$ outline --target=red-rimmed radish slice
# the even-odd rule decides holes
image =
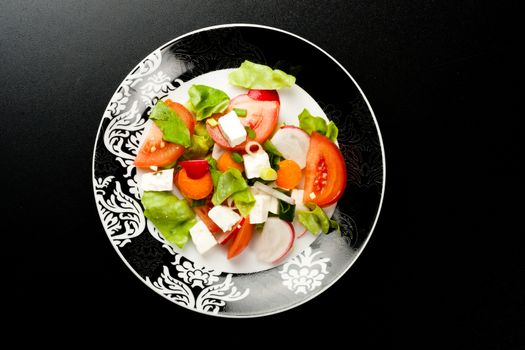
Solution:
[[[307,155],[310,142],[310,138],[308,134],[300,128],[293,126],[284,126],[277,131],[272,138],[271,142],[282,155],[286,159],[295,161],[301,169],[305,168]]]
[[[298,238],[304,235],[307,231],[307,229],[299,222],[297,218],[296,217],[292,223],[292,225],[294,229],[295,234],[295,238]]]
[[[266,222],[255,247],[257,258],[262,261],[270,263],[274,263],[280,260],[289,253],[292,247],[295,239],[294,227],[289,223],[276,217],[270,217]]]

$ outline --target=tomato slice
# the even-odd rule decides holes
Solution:
[[[264,90],[252,89],[248,91],[247,95],[253,99],[261,101],[275,101],[280,102],[279,96],[276,90]]]
[[[136,167],[165,166],[171,164],[177,160],[186,151],[183,146],[162,140],[163,132],[153,122],[150,129],[146,136],[134,162]],[[177,112],[177,113],[185,123],[189,130],[191,135],[194,133],[195,121],[192,114],[182,105],[169,99],[165,101],[168,106]]]
[[[226,232],[222,232],[215,236],[218,243],[222,245],[226,245],[233,237],[235,237],[242,227],[245,221],[245,218],[242,218],[238,223],[234,225],[232,229]]]
[[[153,122],[151,127],[140,149],[134,162],[135,166],[142,167],[159,166],[159,167],[168,165],[174,162],[185,152],[185,148],[180,145],[165,141],[162,139],[163,133]]]
[[[240,118],[242,124],[249,127],[254,130],[256,137],[254,140],[261,144],[265,142],[272,134],[276,127],[278,121],[280,105],[278,101],[259,101],[252,98],[246,94],[242,94],[232,99],[228,108],[225,113],[230,112],[233,108],[246,109],[248,114],[244,117]],[[232,148],[224,137],[218,126],[212,126],[207,123],[207,130],[210,135],[217,144],[223,148],[231,150],[244,150],[246,142]],[[247,141],[252,140],[248,137]]]
[[[234,240],[228,249],[228,254],[227,256],[229,260],[240,254],[248,245],[251,239],[254,225],[250,224],[249,217],[247,217],[241,227],[239,231],[235,237]]]
[[[182,161],[178,163],[185,169],[188,176],[192,179],[198,179],[202,177],[206,174],[208,173],[209,165],[207,160],[190,160],[186,161]]]
[[[343,194],[346,186],[346,165],[342,154],[338,147],[329,139],[323,135],[316,132],[312,132],[307,157],[305,172],[304,203],[314,203],[322,207],[335,203]]]

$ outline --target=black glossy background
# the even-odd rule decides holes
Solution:
[[[67,332],[109,333],[116,337],[136,339],[183,338],[190,329],[212,330],[228,342],[242,334],[254,337],[259,329],[275,327],[292,340],[308,340],[313,336],[334,341],[339,337],[354,346],[388,345],[453,348],[522,348],[524,344],[524,243],[520,221],[524,205],[516,202],[522,195],[523,130],[515,125],[523,115],[523,58],[517,1],[503,3],[484,1],[328,1],[266,1],[176,2],[48,1],[1,1],[0,6],[0,90],[2,170],[2,241],[4,309],[10,335],[17,329],[53,330],[46,335],[59,337]],[[384,208],[372,240],[349,273],[325,293],[301,307],[279,315],[255,321],[217,320],[176,307],[140,284],[112,249],[96,214],[91,183],[92,148],[100,118],[115,88],[135,64],[153,49],[179,35],[204,26],[231,22],[250,22],[276,26],[297,33],[322,47],[347,67],[369,98],[380,124],[386,146],[387,186]],[[239,325],[247,325],[249,331],[239,331]]]

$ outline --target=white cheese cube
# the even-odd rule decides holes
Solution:
[[[268,211],[274,214],[278,214],[279,208],[279,201],[276,197],[270,196],[270,201],[268,209]]]
[[[243,125],[240,120],[235,111],[231,111],[218,119],[218,125],[222,133],[228,142],[232,147],[236,146],[244,142],[247,137],[247,133]]]
[[[268,195],[269,197],[268,211],[274,214],[278,214],[279,208],[279,201],[277,198],[263,192],[262,192],[255,187],[250,187],[250,190],[254,196],[260,194]]]
[[[217,160],[224,154],[226,150],[223,148],[217,145],[217,143],[214,143],[213,149],[212,151],[212,155],[211,155],[213,159]]]
[[[174,169],[166,169],[168,170],[157,171],[159,172],[147,173],[143,174],[141,180],[141,189],[144,191],[171,191],[173,187],[173,177]]]
[[[202,221],[198,221],[189,231],[193,242],[197,250],[200,254],[204,254],[214,246],[218,243],[217,242],[212,234],[207,227]]]
[[[229,231],[236,223],[240,221],[241,216],[231,209],[225,206],[218,205],[220,206],[214,206],[208,213],[209,218],[224,232]]]
[[[293,189],[291,193],[291,198],[295,200],[295,205],[296,205],[295,209],[296,211],[301,210],[308,211],[309,209],[305,206],[303,202],[304,190]]]
[[[248,179],[260,177],[260,173],[262,169],[270,167],[269,157],[267,153],[263,151],[259,151],[253,155],[247,154],[243,155],[245,171],[245,173]]]
[[[268,218],[268,211],[271,197],[266,194],[259,194],[255,195],[254,194],[255,202],[254,206],[250,212],[250,224],[258,224],[266,222]]]

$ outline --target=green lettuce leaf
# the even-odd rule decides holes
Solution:
[[[311,115],[311,113],[305,108],[298,116],[300,128],[307,132],[310,135],[314,131],[326,136],[331,140],[334,141],[337,139],[338,133],[338,129],[336,125],[331,121],[328,123],[321,117]]]
[[[240,67],[233,71],[229,75],[229,82],[230,84],[250,89],[267,89],[272,90],[287,87],[291,87],[295,82],[295,77],[277,69],[273,70],[268,66],[251,62],[247,60],[242,63]]]
[[[190,99],[188,105],[192,111],[196,114],[196,119],[199,121],[207,118],[211,116],[215,113],[223,112],[228,106],[230,102],[229,96],[225,92],[205,85],[192,85],[189,90],[189,95]]]
[[[163,139],[167,141],[181,145],[185,147],[189,147],[191,143],[189,130],[184,122],[174,110],[169,107],[161,100],[159,100],[154,107],[150,114],[149,119],[153,120],[158,127],[163,131]]]
[[[216,160],[211,157],[211,155],[205,158],[208,161],[210,173],[211,173],[214,190],[216,190],[218,184],[218,180],[222,173],[222,172],[217,169],[217,167]]]
[[[334,220],[329,219],[325,212],[321,208],[315,204],[307,203],[306,206],[311,210],[307,211],[301,210],[296,211],[296,214],[300,223],[307,228],[307,230],[316,235],[321,231],[326,234],[334,230],[340,231],[339,224]]]
[[[182,249],[190,237],[189,231],[196,223],[195,214],[186,201],[178,198],[170,192],[145,191],[141,200],[145,209],[144,214],[159,230],[168,241],[175,244]]]
[[[268,153],[269,157],[269,161],[272,168],[276,170],[279,170],[279,163],[282,159],[282,155],[273,144],[270,140],[266,140],[262,145],[264,150]]]
[[[201,122],[196,123],[194,133],[191,137],[191,144],[189,148],[185,152],[182,158],[182,160],[203,158],[209,151],[214,144],[213,140],[208,133],[205,124]]]
[[[236,193],[244,190],[248,188],[248,185],[239,170],[234,168],[230,168],[219,176],[216,187],[212,199],[212,203],[215,205],[219,205],[225,200],[232,195]]]
[[[327,130],[325,136],[329,138],[329,139],[333,141],[337,140],[338,134],[338,129],[334,122],[332,121],[330,121],[327,125]]]
[[[245,190],[234,193],[232,196],[235,205],[239,210],[239,211],[243,217],[244,217],[248,216],[255,204],[255,199],[252,193],[249,189],[245,189]]]

